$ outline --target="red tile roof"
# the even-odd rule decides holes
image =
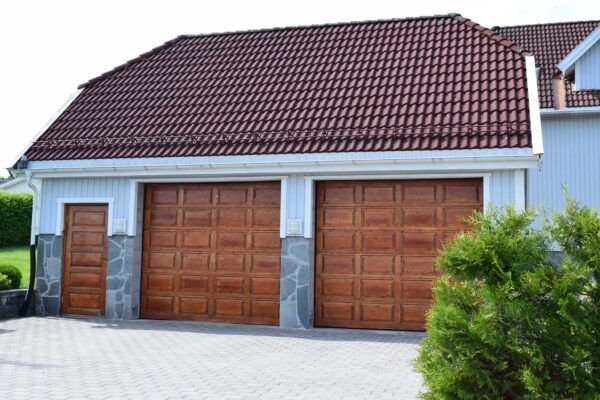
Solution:
[[[541,108],[553,108],[552,77],[558,71],[557,64],[561,61],[590,34],[600,25],[600,21],[581,21],[577,22],[556,23],[518,26],[498,27],[492,28],[498,33],[508,39],[517,43],[535,56],[536,64],[540,69],[538,82]],[[600,105],[600,91],[572,91],[572,81],[568,76],[565,80],[566,107],[573,107],[596,106]]]
[[[29,160],[263,154],[323,152],[531,147],[524,52],[515,44],[463,17],[453,15],[339,24],[179,37],[83,85],[84,90],[26,153]]]

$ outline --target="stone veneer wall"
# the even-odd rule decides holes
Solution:
[[[294,237],[290,237],[282,240],[280,295],[280,326],[292,328],[309,328],[313,326],[314,304],[314,240]]]
[[[107,319],[133,319],[138,318],[139,306],[139,295],[132,296],[132,286],[139,285],[139,273],[134,272],[134,252],[135,238],[122,235],[116,235],[108,238],[109,243],[106,284],[106,301],[105,314]],[[38,242],[38,257],[36,273],[36,315],[55,316],[60,314],[61,276],[62,266],[63,237],[49,234],[39,235]]]
[[[40,234],[38,240],[36,274],[36,296],[35,300],[36,304],[36,314],[41,315],[54,316],[59,315],[60,309],[61,278],[63,242],[63,237],[50,234]]]
[[[130,319],[139,317],[137,314],[138,306],[132,307],[133,263],[134,239],[128,236],[116,235],[108,238],[109,244],[107,271],[106,294],[106,305],[105,310],[107,319]]]

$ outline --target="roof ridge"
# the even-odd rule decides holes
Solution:
[[[273,32],[300,29],[313,29],[329,27],[337,27],[357,25],[410,21],[429,19],[453,18],[461,15],[458,13],[448,13],[446,14],[437,14],[426,16],[418,16],[398,18],[393,18],[373,19],[333,22],[310,24],[293,25],[285,26],[279,26],[268,28],[255,28],[220,32],[193,34],[188,34],[180,35],[186,38],[196,38],[242,34]]]
[[[420,16],[400,18],[378,19],[370,20],[339,22],[333,22],[318,24],[313,24],[252,29],[233,31],[217,32],[197,34],[182,34],[172,39],[117,66],[79,85],[78,88],[82,89],[109,76],[118,71],[139,61],[155,54],[167,48],[184,39],[220,36],[258,33],[271,32],[299,29],[312,29],[328,27],[383,23],[419,20],[425,19],[452,18],[460,17],[460,13],[449,13],[447,14],[437,14],[430,16]]]
[[[543,26],[562,25],[574,24],[591,23],[596,23],[600,24],[600,20],[580,20],[578,21],[567,21],[553,22],[543,23],[525,24],[515,25],[499,26],[495,26],[490,29],[495,30],[499,29],[507,29],[525,27]]]
[[[470,26],[481,33],[481,34],[486,36],[493,40],[499,44],[507,48],[520,55],[533,55],[531,53],[512,40],[510,40],[499,34],[492,29],[486,27],[468,18],[464,17],[458,14],[455,18],[461,21]]]

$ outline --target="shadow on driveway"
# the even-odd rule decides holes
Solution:
[[[381,331],[358,329],[317,328],[311,329],[293,329],[270,326],[185,321],[138,320],[118,321],[84,317],[60,317],[62,318],[75,320],[89,324],[93,324],[92,329],[139,330],[176,332],[203,334],[211,334],[253,336],[263,336],[325,341],[361,341],[387,343],[418,343],[427,335],[422,332],[396,331]]]

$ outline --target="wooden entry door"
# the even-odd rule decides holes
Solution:
[[[108,210],[107,205],[67,205],[65,211],[64,249],[62,281],[61,312],[67,314],[89,315],[102,316],[105,312],[106,275],[108,246],[107,228]]]
[[[353,181],[337,181],[319,182],[317,186],[317,210],[315,324],[323,326],[380,329],[424,330],[425,318],[432,299],[432,284],[437,275],[434,265],[441,242],[468,227],[461,219],[482,208],[482,179],[448,179],[443,180]]]

